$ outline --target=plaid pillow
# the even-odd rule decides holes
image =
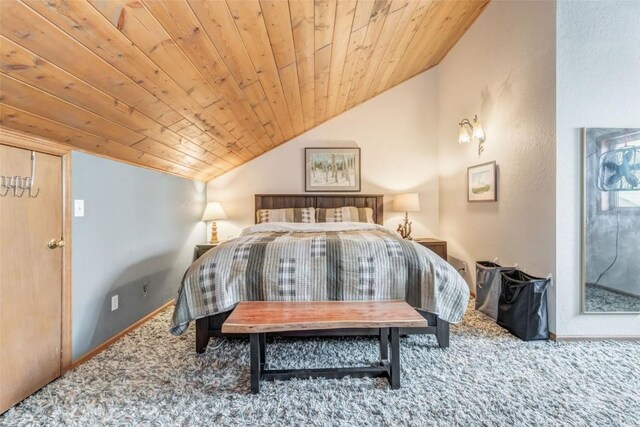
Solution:
[[[370,208],[343,207],[339,208],[316,208],[317,222],[353,222],[374,223],[373,218],[373,210]]]
[[[256,213],[256,217],[257,223],[282,222],[309,223],[315,223],[315,210],[312,206],[307,208],[272,209],[259,209]]]

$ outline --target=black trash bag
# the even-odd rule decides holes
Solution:
[[[498,307],[501,290],[501,279],[500,272],[513,269],[510,267],[503,267],[493,262],[487,261],[476,261],[476,292],[475,309],[483,313],[494,320],[497,320]]]
[[[519,270],[515,269],[501,273],[501,291],[499,301],[497,323],[519,338],[525,341],[538,340],[547,340],[549,336],[547,302],[546,293],[550,280],[531,276]]]

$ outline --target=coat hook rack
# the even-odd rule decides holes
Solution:
[[[30,176],[24,177],[18,175],[14,176],[0,176],[0,197],[6,197],[11,189],[14,197],[22,197],[26,191],[29,198],[36,198],[40,192],[39,186],[34,193],[36,158],[36,153],[31,150],[31,165]]]

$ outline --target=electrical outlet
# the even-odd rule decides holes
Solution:
[[[148,282],[144,282],[142,286],[142,296],[145,297],[146,297],[148,293],[148,288],[149,284]]]
[[[118,295],[114,295],[111,299],[111,311],[113,311],[117,310],[119,306]]]

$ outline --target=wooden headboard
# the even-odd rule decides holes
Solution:
[[[370,207],[373,211],[373,219],[376,224],[382,225],[384,220],[383,203],[383,195],[379,194],[318,194],[259,194],[255,196],[255,210],[264,209],[301,208],[307,207],[322,208],[332,208],[349,206],[362,207]]]

